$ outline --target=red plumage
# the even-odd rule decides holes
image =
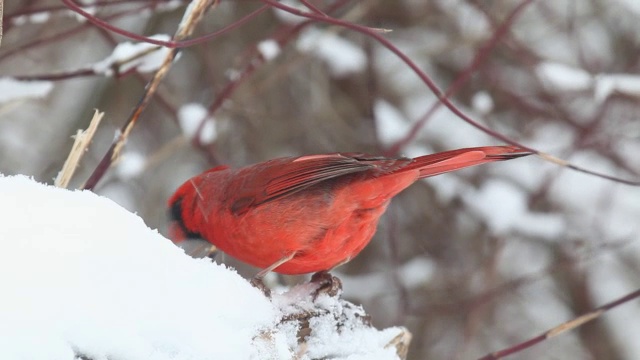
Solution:
[[[171,238],[177,242],[189,237],[201,237],[228,254],[254,266],[265,269],[277,265],[273,270],[285,274],[299,274],[331,269],[352,259],[366,246],[374,234],[380,217],[393,197],[419,179],[489,162],[511,159],[531,154],[522,148],[511,146],[496,146],[454,150],[413,158],[387,158],[355,153],[338,153],[276,159],[234,170],[224,166],[214,168],[192,178],[183,184],[169,200],[173,221]]]

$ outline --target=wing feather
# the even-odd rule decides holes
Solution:
[[[244,196],[239,196],[237,201],[231,206],[235,214],[242,214],[250,208],[282,197],[290,195],[322,182],[351,174],[366,172],[372,172],[372,174],[380,174],[388,171],[390,167],[396,168],[410,162],[410,159],[392,159],[357,153],[332,153],[334,154],[315,155],[293,158],[277,159],[265,164],[259,172],[245,183],[241,192]],[[255,171],[256,167],[250,167],[246,171]]]

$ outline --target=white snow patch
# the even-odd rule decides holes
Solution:
[[[558,122],[545,122],[536,125],[531,136],[527,141],[527,144],[534,148],[538,148],[543,151],[556,153],[560,149],[571,149],[575,143],[577,134],[571,126],[567,124]]]
[[[547,88],[551,90],[570,91],[577,91],[590,89],[593,83],[593,78],[589,73],[582,69],[559,63],[551,62],[543,62],[536,67],[536,74]]]
[[[447,176],[437,176],[424,179],[421,181],[425,181],[436,190],[436,194],[440,202],[446,203],[450,201],[463,193],[464,189],[468,189],[469,187],[468,183],[460,179],[461,178],[457,176],[453,175]]]
[[[177,34],[178,33],[180,33],[187,24],[187,21],[192,17],[192,13],[196,6],[200,1],[196,0],[192,0],[187,7],[184,12],[181,20],[178,26]]]
[[[280,46],[277,41],[272,39],[268,39],[258,43],[257,48],[263,58],[267,61],[273,60],[275,58],[279,55],[281,51]]]
[[[121,156],[118,162],[115,170],[118,177],[123,180],[129,180],[134,178],[140,175],[144,169],[146,162],[146,158],[141,154],[137,152],[127,152]]]
[[[20,99],[37,98],[43,98],[49,94],[53,88],[53,83],[49,81],[23,81],[8,77],[0,77],[0,103],[4,103]]]
[[[616,2],[625,7],[630,11],[636,13],[636,14],[640,14],[640,2],[639,2],[635,0],[615,0]]]
[[[526,194],[521,190],[509,183],[499,180],[491,180],[487,182],[476,192],[469,193],[465,198],[469,205],[480,213],[494,231],[498,233],[504,233],[511,229],[523,214],[526,204]]]
[[[558,237],[565,229],[564,220],[558,215],[529,212],[527,208],[527,195],[524,190],[519,188],[508,182],[494,179],[485,183],[477,192],[471,191],[467,192],[463,198],[468,205],[482,216],[495,233],[502,234],[515,230],[529,234],[549,238]]]
[[[389,283],[396,280],[392,275],[391,271],[377,272],[354,276],[340,273],[339,277],[344,285],[344,293],[346,297],[370,300],[388,293],[389,289]],[[428,283],[432,278],[434,274],[436,266],[431,259],[423,257],[418,257],[403,264],[397,268],[398,277],[406,289],[413,289],[421,287]]]
[[[286,11],[282,10],[272,7],[275,17],[282,22],[289,25],[296,25],[302,22],[307,20],[307,18],[298,16]],[[278,1],[283,5],[305,12],[309,10],[303,5],[299,2],[290,0],[282,0]]]
[[[144,42],[139,43],[123,42],[118,44],[107,58],[92,65],[93,70],[97,73],[109,76],[113,76],[113,67],[116,66],[121,74],[134,68],[141,72],[151,72],[157,70],[162,64],[171,49]],[[170,36],[165,34],[157,34],[149,37],[156,40],[165,41],[171,40]]]
[[[599,178],[568,170],[562,170],[560,174],[552,184],[549,189],[552,198],[559,204],[563,204],[567,209],[580,210],[580,215],[586,218],[590,218],[600,212],[598,208],[594,206],[594,200],[598,195],[608,191],[611,185],[608,181]],[[592,151],[581,151],[566,158],[566,160],[578,166],[585,167],[591,170],[604,173],[615,174],[616,170],[614,166],[606,159],[597,153]]]
[[[474,95],[471,100],[472,108],[480,114],[484,115],[489,114],[493,110],[494,106],[494,102],[492,98],[488,92],[484,91],[480,91],[475,94]]]
[[[622,74],[601,74],[595,77],[596,82],[595,89],[595,98],[597,102],[602,102],[610,95],[615,92],[633,96],[640,97],[640,75]]]
[[[373,112],[374,112],[378,137],[383,144],[392,144],[400,140],[406,136],[411,127],[411,123],[405,117],[400,110],[385,100],[377,100],[374,104]]]
[[[196,103],[189,103],[182,106],[178,111],[178,120],[184,135],[188,138],[191,139],[197,135],[198,129],[202,126],[200,133],[200,142],[204,144],[212,144],[217,138],[217,133],[214,119],[208,116],[208,111],[202,104]]]
[[[156,11],[171,11],[183,6],[185,1],[181,0],[171,0],[166,2],[156,3],[154,9]]]
[[[192,260],[155,231],[149,229],[139,217],[128,212],[111,201],[87,191],[72,192],[36,183],[23,176],[0,178],[0,216],[6,220],[0,230],[3,251],[0,255],[0,283],[3,287],[0,307],[0,359],[73,359],[74,352],[93,358],[191,359],[232,358],[237,359],[264,358],[252,348],[253,339],[261,329],[274,323],[277,313],[264,296],[234,272],[205,260]]]
[[[201,133],[200,138],[200,143],[204,145],[208,145],[213,143],[217,138],[217,134],[216,125],[214,121],[210,119],[204,123]]]
[[[422,286],[430,281],[435,272],[436,266],[430,259],[422,257],[417,257],[405,263],[398,269],[399,277],[405,288],[410,288],[410,289]]]
[[[96,6],[89,6],[95,2],[91,1],[82,1],[80,5],[83,11],[89,14],[90,15],[95,15],[98,9]],[[82,15],[74,11],[70,10],[65,13],[66,14],[76,19],[79,23],[83,23],[87,21],[87,19]]]
[[[26,15],[17,16],[12,19],[12,24],[16,26],[20,26],[28,23],[35,24],[41,24],[47,22],[50,18],[50,13],[44,11]]]
[[[401,333],[403,329],[395,327],[379,331],[366,325],[362,320],[367,316],[362,307],[343,301],[336,301],[336,297],[331,297],[323,293],[314,300],[308,295],[314,290],[315,285],[309,283],[294,287],[284,295],[279,294],[273,295],[273,301],[285,316],[294,316],[302,314],[315,313],[309,320],[309,326],[313,329],[310,334],[305,340],[307,347],[301,359],[319,359],[370,360],[398,359],[395,348],[387,345],[389,341]],[[283,330],[294,334],[299,331],[289,323],[285,323]],[[340,331],[336,331],[338,327]]]
[[[466,39],[475,40],[481,40],[487,38],[491,31],[491,25],[484,13],[473,6],[462,1],[446,0],[439,0],[435,3],[447,13],[450,17],[456,21],[456,24]]]
[[[313,28],[309,28],[300,34],[296,44],[299,51],[312,54],[318,57],[327,64],[332,75],[338,77],[342,77],[352,73],[363,71],[366,65],[366,55],[362,49],[354,44],[350,41],[341,37],[336,34],[318,30]]]

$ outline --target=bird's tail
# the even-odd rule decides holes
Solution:
[[[533,154],[533,152],[517,146],[489,146],[487,147],[480,147],[459,149],[421,156],[414,159],[413,162],[403,169],[419,169],[420,173],[419,177],[424,178],[441,174],[489,162],[508,160]]]

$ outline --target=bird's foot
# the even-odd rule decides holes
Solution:
[[[271,298],[271,289],[265,285],[263,281],[263,277],[259,276],[255,276],[250,280],[250,284],[262,292],[267,298]]]
[[[320,294],[326,294],[332,297],[337,296],[342,290],[342,283],[340,279],[332,275],[326,271],[321,271],[314,274],[309,282],[316,284],[318,286],[316,290],[312,293],[312,297],[314,302]]]

